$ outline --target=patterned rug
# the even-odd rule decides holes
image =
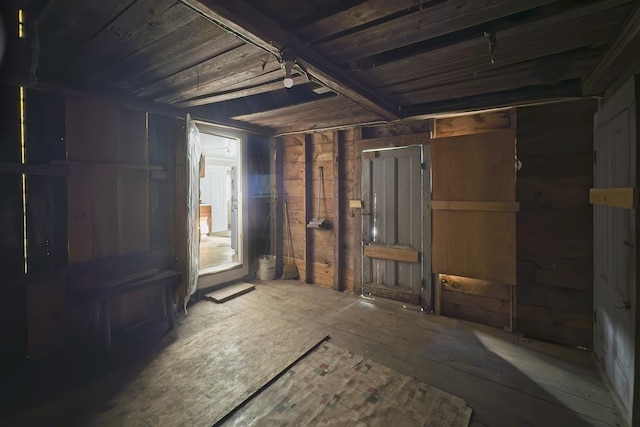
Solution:
[[[353,354],[325,341],[314,351],[294,365],[278,379],[225,420],[223,426],[298,426],[302,425],[325,426],[374,426],[381,425],[404,426],[468,426],[472,411],[462,399],[358,355]]]

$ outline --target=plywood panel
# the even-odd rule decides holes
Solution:
[[[117,168],[109,166],[96,165],[92,165],[91,174],[92,226],[92,259],[99,259],[118,255],[119,251],[119,236],[117,232],[119,226],[118,209],[118,188]]]
[[[119,171],[118,182],[118,201],[119,251],[120,255],[130,254],[145,251],[149,249],[149,177],[147,171],[123,169]]]
[[[120,133],[118,143],[118,163],[144,165],[148,164],[147,118],[147,113],[140,111],[124,109],[120,111]]]
[[[512,125],[512,115],[511,110],[500,111],[461,116],[442,118],[435,118],[435,126],[434,137],[438,138],[473,134],[485,132],[489,132],[501,129],[511,129]]]
[[[513,131],[501,131],[495,132],[431,140],[432,176],[432,199],[438,201],[515,201],[515,136]]]
[[[71,174],[68,178],[67,184],[68,210],[68,256],[69,264],[73,264],[91,260],[93,256],[93,217],[91,168],[87,165],[71,164]]]
[[[515,240],[515,213],[493,212],[433,211],[433,251],[432,256],[434,273],[442,273],[494,281],[516,285]]]

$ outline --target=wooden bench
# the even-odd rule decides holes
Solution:
[[[161,300],[160,314],[149,316],[131,323],[119,325],[119,330],[131,330],[158,321],[167,321],[169,331],[174,327],[174,312],[173,305],[175,292],[182,279],[181,273],[167,268],[168,258],[166,252],[150,252],[141,254],[112,258],[70,266],[67,281],[67,290],[71,304],[76,307],[81,307],[87,310],[92,310],[99,324],[100,333],[104,347],[110,351],[112,344],[112,311],[116,306],[116,302],[126,300],[126,296],[142,292],[146,290],[159,293]]]

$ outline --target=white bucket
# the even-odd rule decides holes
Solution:
[[[276,257],[273,255],[263,255],[259,257],[259,280],[271,280],[275,279],[276,261]]]

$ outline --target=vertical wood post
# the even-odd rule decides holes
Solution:
[[[341,189],[341,183],[343,180],[343,168],[344,162],[343,158],[342,143],[343,132],[339,131],[333,131],[333,153],[334,167],[333,171],[334,181],[334,186],[333,190],[334,202],[333,208],[334,214],[333,235],[334,233],[334,252],[335,256],[334,269],[333,286],[335,290],[340,291],[344,289],[343,280],[343,264],[342,237],[341,232],[343,195]]]
[[[304,203],[304,212],[305,224],[302,224],[305,228],[305,249],[304,253],[305,273],[304,281],[309,284],[313,283],[313,234],[310,229],[305,226],[313,216],[313,169],[312,146],[312,134],[305,134],[304,139],[304,155],[305,167],[304,186],[305,190]]]

